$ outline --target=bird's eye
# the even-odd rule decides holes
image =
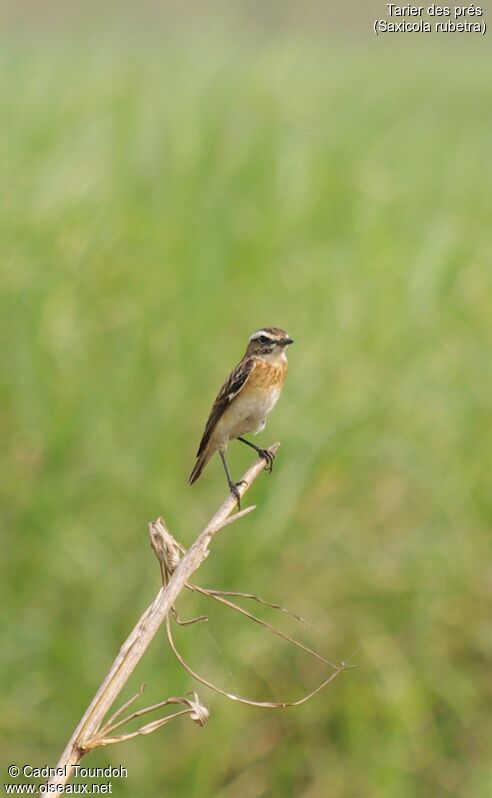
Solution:
[[[260,343],[265,345],[271,343],[271,339],[270,339],[267,337],[262,335],[258,339]]]

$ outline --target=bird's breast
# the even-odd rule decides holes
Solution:
[[[218,439],[228,439],[259,430],[264,426],[264,419],[274,408],[279,398],[287,371],[286,364],[273,365],[260,362],[255,365],[254,371],[247,383],[230,405],[217,425],[216,435]]]
[[[243,420],[245,428],[240,434],[247,431],[254,431],[274,408],[279,398],[285,378],[286,368],[282,365],[276,366],[259,362],[256,366],[254,372],[245,387],[231,407],[231,414],[236,416],[238,420]]]
[[[261,389],[257,388],[256,390],[252,389],[244,392],[244,396],[239,398],[237,402],[237,409],[240,414],[245,417],[250,418],[252,423],[258,422],[264,419],[274,408],[279,398],[281,390],[281,385],[274,385]]]

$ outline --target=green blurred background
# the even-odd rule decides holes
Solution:
[[[275,620],[332,659],[361,664],[304,707],[274,712],[237,706],[195,684],[174,660],[160,633],[139,667],[124,697],[147,681],[146,703],[196,689],[213,714],[204,730],[183,719],[153,735],[95,752],[84,765],[123,764],[129,779],[113,781],[113,794],[123,796],[391,798],[492,795],[492,695],[491,426],[492,76],[488,36],[374,38],[369,24],[377,4],[238,4],[75,6],[28,4],[4,7],[0,83],[1,431],[2,566],[0,744],[3,764],[53,765],[125,637],[158,588],[159,573],[148,546],[146,522],[162,514],[179,540],[187,546],[226,494],[220,462],[214,460],[192,490],[186,484],[210,403],[253,329],[270,324],[286,327],[293,337],[288,384],[260,442],[283,442],[272,477],[260,476],[250,494],[258,510],[221,535],[196,581],[206,586],[255,592],[308,616],[317,629],[303,631],[284,619]],[[186,597],[179,606],[184,617],[209,610],[211,621],[175,633],[191,665],[226,688],[266,701],[296,699],[324,678],[326,670],[240,618]],[[232,444],[229,459],[237,479],[251,459],[247,449]]]

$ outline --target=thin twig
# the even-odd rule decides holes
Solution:
[[[176,647],[172,635],[168,616],[165,621],[167,637],[172,650],[177,659],[182,666],[192,677],[205,686],[217,693],[233,701],[255,707],[270,709],[285,709],[291,707],[295,707],[304,704],[330,684],[339,674],[344,672],[350,668],[343,663],[339,667],[333,666],[334,672],[314,689],[297,700],[290,702],[279,702],[259,701],[242,697],[224,690],[218,687],[201,676],[188,665]]]
[[[310,628],[314,630],[316,627],[301,616],[285,608],[278,604],[263,599],[253,594],[244,592],[234,591],[218,590],[207,588],[207,593],[211,596],[233,597],[246,599],[254,601],[269,608],[277,610],[291,617]]]
[[[127,701],[112,714],[101,729],[101,733],[106,734],[110,728],[114,728],[114,723],[119,716],[127,709],[139,698],[141,697],[144,692],[146,688],[146,684],[144,682],[141,686],[138,692]]]
[[[207,589],[198,587],[193,584],[192,589],[217,601],[227,606],[267,629],[274,634],[295,646],[303,650],[310,655],[328,665],[335,670],[339,670],[339,666],[332,663],[319,654],[317,652],[284,633],[272,625],[244,609],[237,604],[226,599],[222,596],[218,595],[218,591],[208,591]]]
[[[90,748],[101,746],[123,741],[139,735],[147,734],[160,728],[171,720],[184,715],[189,715],[198,725],[203,726],[207,722],[209,715],[208,711],[199,701],[197,694],[193,692],[193,699],[182,697],[172,697],[148,707],[136,711],[116,723],[110,722],[141,694],[141,691],[131,699],[102,727],[98,736],[92,742]],[[173,704],[186,704],[187,709],[152,722],[131,733],[116,736],[112,734],[116,729],[138,718]]]

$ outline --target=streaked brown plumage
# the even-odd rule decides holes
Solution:
[[[239,497],[236,485],[231,479],[225,459],[225,453],[229,439],[238,439],[255,449],[267,462],[268,471],[272,470],[273,454],[240,437],[249,432],[259,432],[264,428],[266,416],[270,413],[278,400],[288,369],[285,348],[293,342],[284,329],[273,327],[267,327],[257,331],[251,336],[244,356],[225,381],[212,407],[197,453],[197,460],[189,479],[190,485],[197,480],[206,464],[215,452],[219,451],[227,476],[229,487],[239,501]]]

